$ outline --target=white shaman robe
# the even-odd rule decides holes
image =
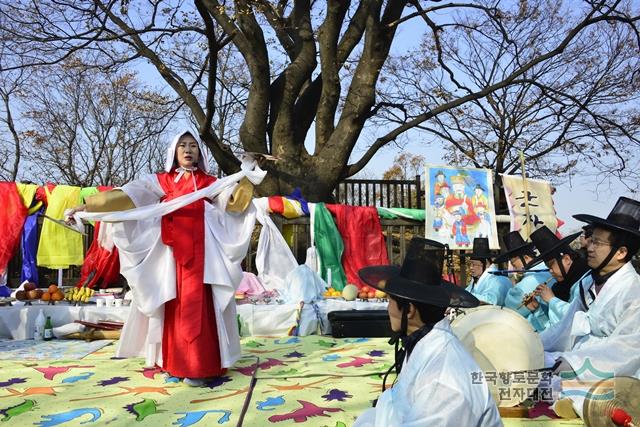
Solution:
[[[205,203],[205,250],[204,283],[211,285],[218,333],[222,367],[231,367],[240,356],[241,352],[237,327],[234,293],[242,278],[241,263],[246,254],[255,223],[256,211],[252,204],[243,214],[226,213],[226,205],[237,183],[245,176],[254,184],[260,183],[266,173],[258,168],[256,162],[246,158],[240,172],[217,180],[211,185],[167,202],[159,203],[164,193],[155,175],[149,175],[126,185],[122,188],[137,207],[128,211],[99,213],[79,212],[74,215],[78,224],[80,219],[110,222],[113,240],[120,253],[121,274],[126,278],[132,290],[133,298],[130,314],[123,330],[116,354],[121,357],[146,357],[147,366],[162,365],[162,347],[164,304],[176,296],[175,259],[171,248],[162,242],[161,231],[161,217],[202,198],[214,199],[212,203]]]
[[[405,362],[396,383],[380,395],[376,407],[366,410],[354,423],[353,427],[394,427],[398,426],[413,427],[436,426],[440,427],[453,426],[501,426],[502,422],[497,408],[479,367],[452,331],[448,319],[443,319],[435,325],[433,329],[417,343],[410,356]]]

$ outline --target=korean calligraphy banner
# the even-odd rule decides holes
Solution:
[[[475,237],[488,237],[491,249],[498,249],[499,245],[495,217],[493,186],[491,170],[485,169],[451,167],[447,166],[426,165],[426,183],[425,190],[426,212],[426,238],[438,241],[444,244],[448,244],[451,249],[471,249]]]
[[[519,231],[524,239],[528,239],[528,233],[534,231],[544,225],[555,233],[558,224],[551,194],[551,185],[548,181],[533,179],[526,179],[526,198],[528,203],[529,213],[527,217],[525,198],[525,185],[522,176],[510,175],[502,175],[503,185],[511,219],[511,231]],[[530,224],[529,232],[527,229],[527,224]]]

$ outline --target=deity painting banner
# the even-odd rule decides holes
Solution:
[[[530,236],[527,234],[532,232],[544,225],[554,232],[556,231],[558,224],[552,198],[550,182],[536,179],[526,179],[526,191],[525,188],[525,183],[522,176],[512,175],[502,175],[505,194],[510,214],[511,231],[519,231],[522,236],[525,240]],[[529,211],[528,216],[526,210],[525,193]]]
[[[425,191],[426,213],[426,238],[438,241],[448,245],[452,249],[471,249],[473,245],[473,239],[477,237],[485,237],[489,239],[490,249],[499,249],[495,212],[492,177],[491,170],[485,169],[452,167],[448,166],[426,165],[426,184]]]

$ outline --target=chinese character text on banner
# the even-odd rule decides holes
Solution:
[[[524,239],[528,239],[527,228],[527,224],[530,223],[530,233],[545,225],[555,233],[557,226],[557,220],[552,198],[551,193],[551,186],[550,182],[536,179],[526,179],[526,192],[522,176],[510,175],[502,175],[503,183],[511,219],[511,231],[519,231]],[[529,213],[527,216],[525,198],[528,203]]]

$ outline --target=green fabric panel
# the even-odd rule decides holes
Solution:
[[[380,217],[388,219],[394,219],[398,217],[408,219],[419,221],[425,221],[426,215],[426,211],[423,209],[395,208],[390,208],[378,207],[377,209]]]
[[[380,218],[387,219],[396,219],[399,217],[398,216],[388,209],[383,207],[377,207],[378,214]]]
[[[317,203],[315,206],[314,236],[315,244],[320,261],[320,270],[322,278],[327,282],[327,270],[330,269],[332,278],[332,287],[337,290],[341,291],[347,283],[346,275],[342,266],[341,258],[344,251],[344,243],[338,230],[331,214],[326,207],[324,203]]]
[[[79,203],[84,204],[85,202],[86,197],[88,197],[99,192],[97,188],[98,187],[85,187],[81,189],[80,194],[80,199]]]
[[[80,204],[84,204],[87,197],[91,196],[99,192],[99,190],[95,187],[82,187],[80,193],[79,202]],[[91,225],[95,227],[95,221],[85,221]]]

